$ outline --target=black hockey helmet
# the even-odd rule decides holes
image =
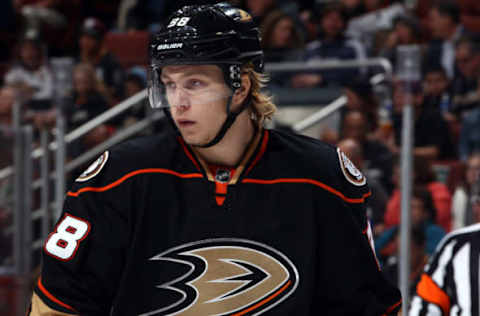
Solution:
[[[241,86],[241,66],[248,63],[252,63],[255,71],[263,73],[263,52],[261,48],[259,31],[250,14],[243,10],[234,7],[226,3],[216,3],[218,4],[185,6],[170,16],[157,34],[153,35],[149,47],[149,58],[150,62],[149,69],[148,92],[150,103],[153,108],[169,108],[161,78],[161,71],[163,67],[170,65],[192,65],[209,64],[219,66],[222,70],[226,84],[231,88],[232,93]],[[244,105],[241,110],[234,113],[230,111],[231,96],[226,103],[228,118],[214,140],[204,147],[215,145],[223,136],[235,119],[238,114],[246,108],[248,104]]]
[[[151,105],[155,108],[165,106],[164,101],[158,93],[164,94],[158,90],[162,85],[157,85],[162,67],[169,65],[192,64],[213,64],[222,67],[226,84],[234,90],[240,87],[240,66],[246,63],[251,62],[257,72],[263,72],[263,54],[260,44],[259,31],[250,15],[243,10],[234,7],[226,3],[217,3],[219,4],[186,6],[171,15],[167,22],[158,33],[153,36],[149,46],[150,68],[150,77],[149,94]]]

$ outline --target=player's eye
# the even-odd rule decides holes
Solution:
[[[164,85],[167,90],[174,90],[175,88],[175,83],[173,82],[165,82]]]
[[[192,79],[187,82],[186,87],[188,89],[196,89],[201,88],[205,86],[205,83],[203,81],[196,79]]]

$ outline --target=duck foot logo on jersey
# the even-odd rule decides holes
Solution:
[[[78,182],[84,182],[89,180],[98,175],[107,162],[109,156],[109,152],[105,151],[102,155],[97,158],[75,181]]]
[[[351,183],[357,186],[362,186],[366,184],[366,178],[361,172],[351,161],[344,152],[343,152],[338,148],[337,147],[338,158],[339,156],[340,166],[342,171],[346,179]]]
[[[273,308],[293,293],[297,287],[299,279],[297,269],[287,257],[278,251],[266,245],[253,241],[241,239],[209,239],[183,245],[169,250],[150,259],[151,260],[164,260],[188,265],[190,269],[186,274],[170,282],[157,286],[163,289],[173,290],[182,294],[182,299],[174,304],[141,315],[154,315],[258,315]]]

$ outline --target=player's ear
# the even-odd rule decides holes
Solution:
[[[245,73],[241,75],[241,87],[237,89],[236,90],[233,96],[233,98],[232,103],[236,105],[237,104],[241,104],[245,100],[249,93],[251,88],[251,83],[250,76],[246,73]]]

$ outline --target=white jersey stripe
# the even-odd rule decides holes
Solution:
[[[452,307],[450,312],[450,316],[461,316],[460,311],[460,309],[458,305],[456,305]]]
[[[414,297],[411,302],[409,313],[409,316],[418,316],[422,306],[422,301],[418,296],[414,296]]]
[[[439,287],[442,288],[444,287],[444,283],[446,270],[446,266],[449,262],[451,260],[453,249],[457,241],[453,241],[445,247],[445,248],[438,261],[438,264],[435,270],[432,274],[432,278]]]
[[[436,316],[442,316],[442,311],[440,307],[434,304],[429,304],[427,310],[427,315]]]
[[[462,307],[462,311],[461,315],[464,316],[470,315],[471,307],[471,298],[470,275],[470,266],[469,262],[470,254],[470,243],[467,243],[457,252],[453,261],[453,267],[454,271],[453,274],[457,297],[457,304]]]

